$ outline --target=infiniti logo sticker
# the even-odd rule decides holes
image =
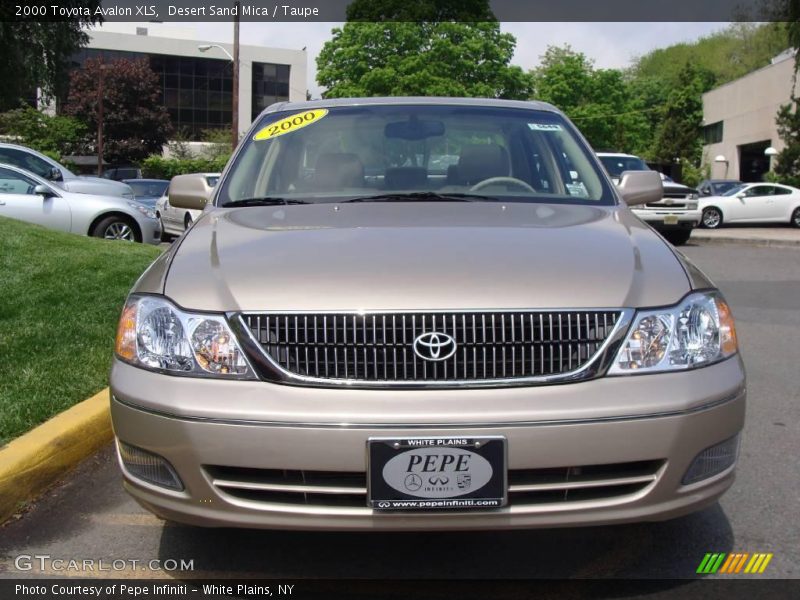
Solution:
[[[457,346],[453,337],[447,334],[434,332],[428,332],[420,335],[414,340],[413,347],[415,354],[422,359],[430,361],[441,361],[450,358],[456,351]]]

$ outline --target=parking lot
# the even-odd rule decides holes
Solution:
[[[800,389],[798,382],[800,323],[800,249],[717,245],[689,245],[682,251],[715,280],[733,307],[749,380],[747,419],[736,484],[720,503],[702,512],[670,522],[609,527],[493,533],[308,533],[201,529],[165,524],[142,509],[123,491],[111,447],[88,460],[17,519],[0,528],[0,576],[9,577],[37,574],[69,575],[46,569],[20,573],[13,564],[19,554],[44,554],[63,559],[194,561],[192,573],[143,570],[133,566],[107,574],[122,577],[233,577],[258,576],[276,578],[559,578],[563,577],[614,578],[692,578],[705,552],[774,552],[774,557],[762,578],[797,578],[800,541],[796,515],[800,491]]]

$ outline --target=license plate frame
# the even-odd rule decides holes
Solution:
[[[421,512],[495,510],[506,506],[508,501],[507,464],[507,438],[499,436],[426,436],[422,437],[372,437],[367,440],[367,506],[376,511],[417,511]],[[394,459],[392,463],[387,472],[387,465]],[[402,471],[403,464],[409,470]],[[413,469],[408,463],[415,462]],[[454,457],[449,462],[446,456]]]

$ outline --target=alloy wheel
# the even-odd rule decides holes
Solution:
[[[110,224],[105,230],[103,237],[110,240],[120,240],[132,242],[135,240],[132,228],[127,224],[121,221],[117,221]]]

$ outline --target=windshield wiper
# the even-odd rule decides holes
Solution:
[[[272,197],[266,196],[264,197],[256,197],[227,202],[221,205],[221,207],[243,207],[264,206],[287,205],[291,205],[310,204],[307,201],[295,199],[288,199],[280,197]]]
[[[407,202],[436,200],[443,201],[460,201],[464,202],[481,201],[496,201],[494,197],[477,194],[463,193],[412,192],[406,193],[391,193],[359,197],[341,201],[344,203],[367,202]]]

